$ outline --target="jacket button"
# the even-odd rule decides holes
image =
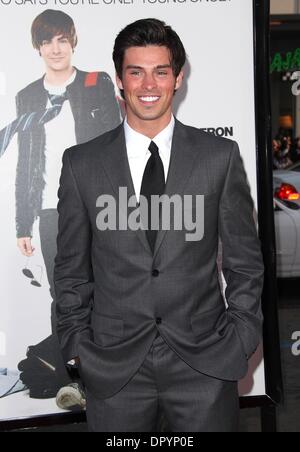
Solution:
[[[159,317],[157,318],[156,319],[156,324],[159,325],[162,323],[162,319]]]
[[[152,276],[154,277],[158,277],[160,273],[157,269],[154,269],[152,272]]]

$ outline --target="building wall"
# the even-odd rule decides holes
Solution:
[[[300,12],[299,8],[300,4],[299,0],[271,0],[271,14],[294,14]]]

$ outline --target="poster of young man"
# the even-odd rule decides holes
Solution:
[[[121,106],[112,58],[114,40],[119,31],[129,23],[141,18],[155,17],[172,25],[180,35],[187,51],[189,60],[184,69],[184,84],[175,96],[175,113],[179,120],[211,133],[236,140],[240,146],[253,198],[256,204],[257,195],[255,141],[253,46],[253,22],[252,1],[242,3],[238,0],[214,2],[152,2],[136,0],[130,2],[64,3],[50,0],[36,4],[25,2],[0,2],[0,38],[3,43],[11,33],[9,24],[14,23],[15,32],[4,50],[0,70],[0,200],[3,217],[3,234],[4,240],[2,258],[0,340],[0,420],[54,413],[59,411],[56,400],[57,394],[72,396],[77,406],[84,406],[84,395],[81,391],[80,380],[64,367],[56,335],[55,296],[53,286],[53,271],[56,252],[58,190],[64,150],[74,144],[81,144],[115,128],[121,121]],[[253,359],[250,374],[241,387],[241,394],[264,394],[264,376],[260,352]],[[59,404],[60,408],[69,408],[68,404]]]
[[[68,373],[63,362],[56,334],[55,295],[53,285],[53,269],[56,252],[56,240],[58,223],[57,200],[62,156],[65,149],[74,144],[88,141],[116,127],[121,120],[119,107],[113,84],[109,75],[105,72],[84,72],[75,67],[72,61],[78,41],[75,25],[70,15],[58,10],[45,10],[34,19],[31,28],[32,45],[43,61],[46,74],[16,94],[16,119],[1,130],[0,138],[1,156],[5,153],[14,137],[18,134],[18,160],[16,170],[16,219],[17,245],[22,255],[28,258],[25,267],[22,271],[24,277],[31,279],[31,285],[36,288],[42,287],[43,265],[37,278],[30,266],[30,258],[34,256],[35,249],[32,244],[36,237],[32,234],[35,220],[39,217],[39,235],[42,254],[51,296],[51,334],[39,343],[28,347],[25,359],[18,364],[18,371],[2,368],[1,389],[1,397],[3,398],[26,389],[31,399],[48,399],[55,398],[62,387],[70,385],[70,390],[80,398],[76,401],[83,407],[83,402],[80,396],[79,379]]]

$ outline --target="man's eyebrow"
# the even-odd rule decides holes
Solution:
[[[136,69],[143,70],[144,68],[140,66],[136,65],[128,65],[126,68],[126,70],[131,69]],[[171,68],[171,65],[170,64],[167,64],[163,65],[159,65],[154,68],[156,69],[162,69]]]
[[[128,69],[144,69],[140,66],[132,65],[129,65],[125,68]]]
[[[69,38],[65,35],[59,35],[58,38],[60,40],[67,39]]]

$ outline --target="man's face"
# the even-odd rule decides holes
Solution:
[[[45,62],[47,68],[56,71],[63,71],[67,69],[71,66],[71,62],[73,54],[73,49],[68,39],[62,35],[54,37],[49,41],[44,40],[40,48],[40,53]]]
[[[174,95],[174,90],[176,90],[181,86],[183,78],[183,72],[176,78],[173,73],[170,58],[170,53],[167,47],[151,45],[144,47],[132,47],[126,50],[123,64],[122,81],[117,75],[117,82],[119,89],[124,90],[125,99],[126,101],[128,118],[148,121],[161,119],[164,117],[170,117],[172,110],[172,102]]]

